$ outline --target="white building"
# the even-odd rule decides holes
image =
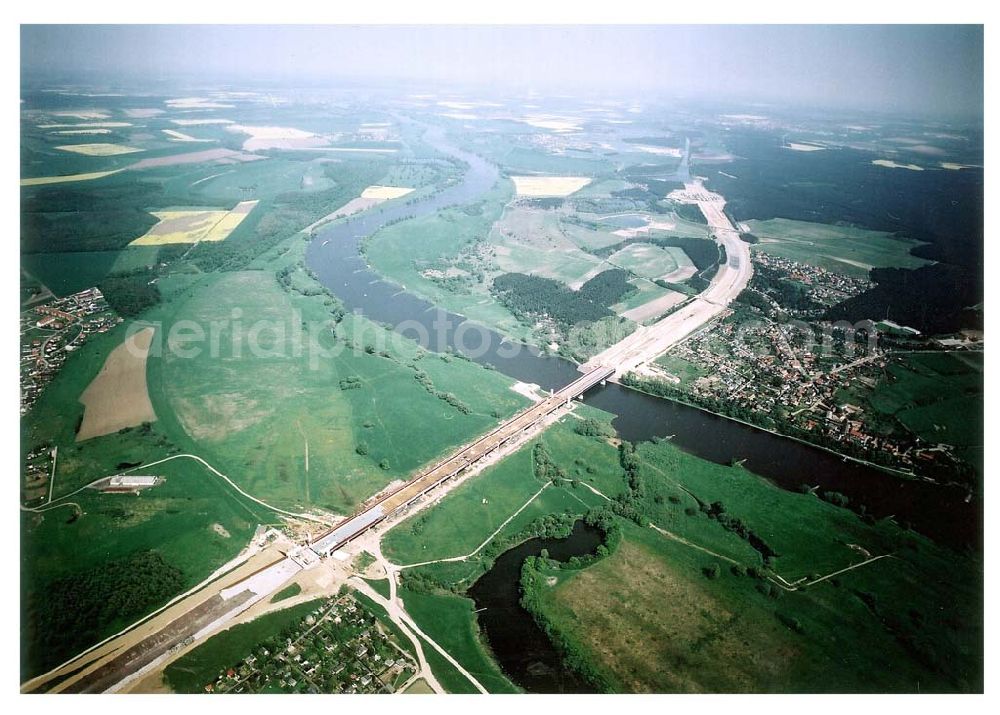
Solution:
[[[124,475],[118,475],[110,478],[109,486],[113,488],[127,487],[134,487],[138,488],[145,487],[152,487],[156,485],[158,477],[154,476]]]

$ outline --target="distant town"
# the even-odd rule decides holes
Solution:
[[[20,411],[23,416],[29,411],[48,383],[58,374],[69,354],[81,347],[92,334],[106,332],[123,321],[111,308],[98,288],[93,287],[59,299],[50,293],[28,309],[22,310],[20,319],[21,341],[20,375],[21,393]]]

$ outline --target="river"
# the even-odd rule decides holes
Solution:
[[[565,667],[557,650],[529,613],[520,606],[520,574],[525,557],[540,555],[543,549],[548,551],[549,558],[567,562],[571,557],[593,554],[604,538],[601,531],[578,520],[569,536],[562,538],[533,538],[506,551],[497,558],[490,570],[479,578],[467,592],[479,610],[477,620],[494,654],[508,677],[520,687],[530,693],[595,693],[590,685]]]
[[[803,483],[846,494],[855,506],[863,504],[875,517],[892,515],[933,539],[957,548],[980,544],[982,528],[981,503],[965,501],[966,490],[901,478],[822,450],[689,407],[610,383],[587,393],[585,402],[615,415],[614,425],[622,437],[632,442],[670,435],[676,445],[697,456],[722,464],[742,459],[745,467],[786,489],[796,489]],[[496,333],[470,323],[465,318],[437,309],[434,305],[381,278],[369,268],[359,250],[362,240],[391,222],[432,213],[449,206],[474,202],[495,184],[500,174],[495,166],[484,159],[449,145],[440,129],[431,128],[424,140],[438,151],[466,162],[469,168],[459,183],[410,204],[393,205],[318,229],[306,252],[307,263],[322,283],[341,299],[348,311],[358,311],[370,319],[390,324],[412,338],[421,330],[427,337],[424,346],[434,351],[459,350],[481,364],[490,364],[507,376],[548,389],[558,389],[580,375],[572,362],[531,348],[512,350],[512,343]],[[483,350],[478,339],[469,344],[468,335],[486,338]]]

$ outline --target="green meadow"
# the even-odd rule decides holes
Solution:
[[[399,595],[408,614],[419,624],[421,629],[453,657],[491,693],[511,693],[519,691],[504,675],[482,642],[473,613],[474,605],[470,599],[454,595],[420,593],[401,589]],[[424,646],[425,652],[433,650],[428,646]]]
[[[405,565],[465,555],[477,549],[510,517],[528,502],[547,483],[534,474],[532,455],[534,440],[498,463],[489,467],[450,492],[434,508],[408,519],[387,533],[382,542],[383,553],[394,563]],[[585,486],[589,484],[612,499],[621,489],[617,452],[605,442],[578,434],[573,430],[580,422],[579,415],[610,419],[605,413],[584,406],[545,431],[539,439],[558,463],[566,466],[567,478],[578,480],[578,486],[549,486],[497,535],[498,539],[515,534],[536,518],[547,513],[560,513],[567,510],[582,512],[605,501]],[[467,561],[470,568],[479,564],[478,558]]]
[[[636,453],[641,496],[628,501],[641,507],[643,526],[621,518],[624,538],[612,555],[578,571],[542,564],[541,619],[620,692],[893,692],[976,691],[981,667],[981,563],[969,555],[955,553],[887,520],[872,522],[810,494],[784,491],[741,467],[714,464],[689,455],[666,441],[639,444]],[[382,547],[392,561],[405,564],[463,555],[475,548],[539,489],[527,447],[453,491],[425,516],[417,515],[388,532]],[[554,461],[581,484],[576,488],[550,487],[495,537],[504,544],[535,518],[546,513],[578,513],[606,502],[598,497],[573,504],[551,496],[584,496],[588,482],[612,498],[629,491],[617,448],[605,440],[577,435],[568,417],[541,437]],[[481,668],[482,644],[463,640],[476,631],[470,601],[453,593],[436,591],[406,600],[420,626],[451,640],[466,668]],[[490,564],[493,552],[486,548],[477,558],[404,570],[462,591]],[[742,536],[733,523],[740,523],[750,536]],[[879,667],[890,659],[894,668]]]
[[[742,468],[716,465],[684,453],[667,441],[639,444],[637,452],[644,515],[653,527],[624,521],[624,539],[613,555],[579,572],[543,566],[542,574],[552,580],[541,587],[542,619],[600,671],[617,691],[628,692],[959,692],[981,689],[981,564],[973,557],[953,552],[888,521],[868,523],[851,511],[825,502],[813,495],[783,491]],[[746,539],[701,507],[711,505],[743,523],[754,537]],[[765,543],[776,554],[765,562],[755,540]],[[796,591],[781,587],[779,577],[806,585]]]
[[[772,255],[862,278],[867,277],[871,267],[917,268],[930,262],[910,254],[911,249],[921,245],[918,241],[899,237],[890,233],[843,226],[776,218],[767,220],[746,220],[752,234],[761,240],[753,248]]]

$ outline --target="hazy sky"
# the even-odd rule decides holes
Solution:
[[[650,92],[722,99],[784,101],[825,106],[864,107],[910,113],[982,114],[983,32],[979,26],[666,26],[472,27],[450,26],[404,27],[380,26],[89,26],[22,26],[22,76],[89,73],[161,80],[211,78],[279,80],[311,84],[328,80],[407,79],[536,89],[540,91],[621,90],[622,94]]]

